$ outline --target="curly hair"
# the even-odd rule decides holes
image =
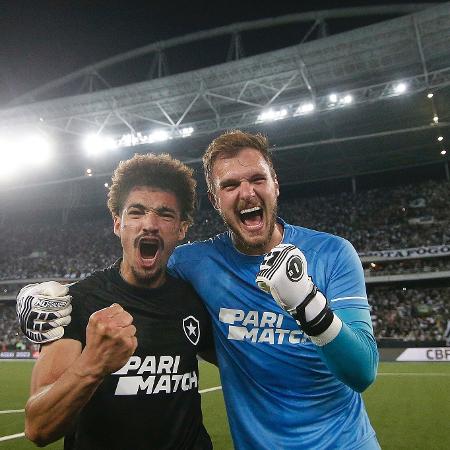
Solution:
[[[219,136],[210,143],[203,156],[203,165],[205,178],[209,192],[214,194],[214,185],[212,177],[212,171],[215,160],[222,156],[226,158],[235,156],[242,148],[251,148],[259,151],[269,166],[272,176],[276,176],[269,148],[269,143],[267,137],[260,133],[254,134],[249,133],[238,130],[229,130]]]
[[[178,160],[173,158],[167,154],[156,155],[151,153],[146,155],[136,154],[131,158],[120,162],[118,166],[115,170],[112,177],[112,183],[109,189],[107,206],[113,216],[120,215],[123,209],[124,204],[131,190],[137,186],[147,186],[156,188],[173,193],[177,198],[181,213],[181,220],[186,221],[190,224],[192,224],[196,201],[196,181],[193,176],[193,170]]]

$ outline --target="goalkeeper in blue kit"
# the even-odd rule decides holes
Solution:
[[[228,231],[207,240],[177,247],[171,257],[168,266],[173,275],[191,283],[203,301],[212,319],[217,357],[231,432],[235,448],[244,450],[277,449],[285,450],[310,449],[380,449],[360,395],[375,379],[378,361],[378,354],[373,333],[362,268],[355,250],[349,242],[339,237],[289,224],[277,216],[278,182],[265,137],[239,131],[231,131],[220,136],[211,143],[203,158],[209,198],[227,226]],[[18,311],[24,331],[29,335],[38,328],[61,334],[64,328],[60,317],[37,324],[20,311],[23,300],[18,298]]]

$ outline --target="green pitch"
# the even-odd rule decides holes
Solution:
[[[450,363],[382,363],[380,367],[377,381],[364,395],[368,412],[383,449],[390,450],[412,449],[423,450],[450,450]],[[6,411],[23,409],[28,393],[28,385],[32,363],[24,361],[4,362],[0,363],[0,449],[16,450],[35,449],[35,446],[22,437],[1,441],[3,437],[21,433],[23,429],[23,413]],[[221,389],[202,393],[202,403],[206,426],[212,437],[215,450],[233,449],[227,423]],[[216,368],[206,363],[201,363],[200,390],[212,388],[221,385]],[[62,450],[62,443],[58,442],[46,448],[56,450]]]

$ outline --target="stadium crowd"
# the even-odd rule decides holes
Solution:
[[[424,183],[391,188],[374,189],[353,194],[345,192],[322,197],[292,198],[280,199],[279,215],[289,222],[339,235],[351,241],[359,253],[371,251],[450,244],[450,209],[447,202],[450,197],[450,182],[429,181]],[[119,242],[113,234],[111,220],[99,219],[86,221],[74,219],[64,226],[57,224],[20,224],[7,221],[0,226],[0,280],[12,280],[0,285],[0,295],[15,294],[21,286],[16,280],[27,279],[82,278],[95,270],[109,265],[116,260],[120,252]],[[379,339],[394,338],[423,341],[442,338],[446,320],[450,317],[450,289],[423,289],[400,291],[393,289],[370,288],[370,302],[373,307],[373,315],[376,334]],[[366,276],[450,270],[450,256],[376,264],[372,266],[365,264]],[[208,206],[197,212],[195,223],[188,232],[187,241],[205,239],[225,229],[220,218],[212,208]],[[12,347],[28,345],[18,333],[13,306],[5,304],[0,310],[0,329],[1,345]],[[422,313],[417,309],[419,304],[424,305]],[[422,314],[428,308],[433,314]]]
[[[280,216],[289,222],[339,235],[351,241],[359,253],[378,250],[397,249],[422,246],[450,244],[450,209],[447,202],[450,197],[450,183],[430,181],[425,183],[386,189],[375,189],[354,194],[344,192],[324,197],[280,200]],[[0,279],[13,279],[59,277],[76,278],[112,263],[120,253],[120,248],[109,221],[103,219],[86,222],[73,220],[69,225],[63,226],[59,224],[43,225],[30,224],[17,226],[14,222],[0,225],[1,236]],[[205,239],[225,229],[220,218],[212,208],[206,207],[197,212],[195,224],[189,231],[187,240]]]
[[[396,261],[385,261],[381,263],[367,263],[363,264],[366,277],[376,276],[393,275],[420,273],[424,273],[450,271],[450,255],[443,257],[404,260]]]
[[[369,303],[372,308],[371,314],[376,338],[380,344],[386,339],[397,339],[401,341],[430,342],[443,342],[447,322],[450,318],[450,287],[416,289],[404,288],[395,288],[385,286],[368,289]],[[32,349],[33,347],[22,335],[19,329],[15,313],[15,302],[9,302],[0,307],[0,351]]]
[[[35,346],[26,339],[21,332],[17,320],[15,310],[15,304],[11,303],[6,304],[0,304],[0,352],[32,350]]]
[[[387,338],[398,339],[405,341],[443,341],[447,323],[450,318],[450,287],[440,288],[411,289],[385,287],[372,289],[369,292],[369,303],[373,309],[371,313],[376,337],[378,341]]]

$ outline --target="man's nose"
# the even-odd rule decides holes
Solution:
[[[245,199],[249,199],[255,196],[255,193],[254,189],[253,184],[247,181],[242,181],[240,185],[240,194],[241,198]]]
[[[158,230],[159,228],[159,217],[155,212],[151,211],[146,211],[143,217],[142,218],[143,229],[147,231]]]

